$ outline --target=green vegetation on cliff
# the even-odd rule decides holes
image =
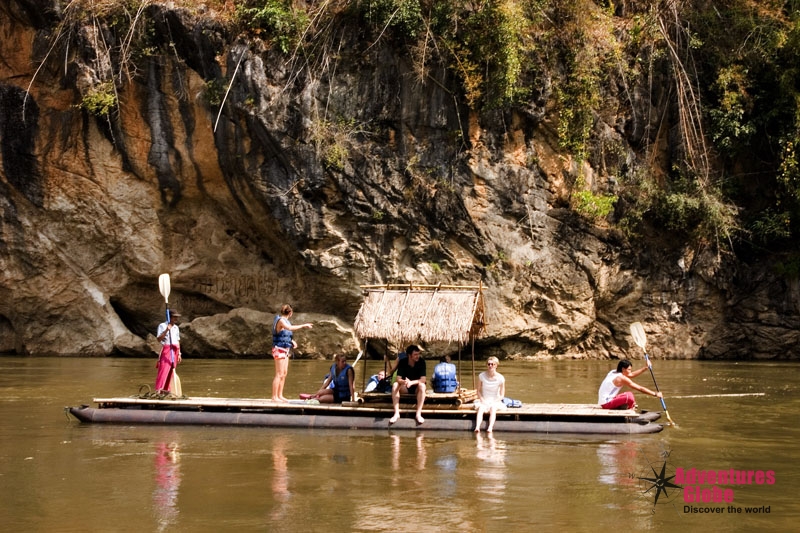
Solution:
[[[481,114],[516,110],[554,124],[560,147],[578,163],[571,204],[577,212],[591,219],[603,218],[633,235],[648,228],[666,230],[680,239],[742,251],[795,249],[800,221],[800,2],[769,0],[602,1],[580,0],[329,0],[318,2],[295,2],[288,0],[246,0],[232,3],[215,0],[200,6],[194,2],[177,2],[193,12],[215,17],[228,30],[230,42],[244,33],[283,53],[295,68],[316,68],[339,59],[330,37],[363,52],[379,43],[396,48],[407,57],[420,83],[427,83],[433,67],[444,67],[456,77],[456,98],[462,109]],[[57,36],[69,34],[75,21],[84,17],[103,30],[94,37],[116,66],[83,95],[83,107],[96,116],[107,117],[115,111],[117,88],[138,72],[138,62],[155,54],[175,54],[169,46],[155,44],[147,7],[158,2],[128,0],[92,2],[77,0],[65,3]],[[327,142],[326,169],[342,169],[348,153],[344,144]],[[231,80],[202,74],[220,96]],[[580,167],[586,162],[600,175],[587,186]],[[632,148],[636,159],[625,155]]]

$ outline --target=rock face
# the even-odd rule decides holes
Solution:
[[[479,354],[506,357],[641,357],[627,330],[632,321],[644,322],[652,356],[670,358],[797,358],[798,285],[773,276],[769,264],[747,266],[707,250],[692,250],[655,237],[633,245],[615,231],[586,222],[567,208],[568,188],[580,169],[559,149],[545,89],[542,108],[476,114],[454,99],[455,82],[445,68],[431,72],[427,84],[416,81],[404,56],[385,44],[344,43],[335,71],[312,72],[258,41],[234,41],[215,19],[154,2],[145,14],[153,23],[153,47],[170,53],[141,54],[127,64],[128,82],[116,85],[116,107],[100,117],[80,106],[95,88],[124,67],[103,47],[116,48],[106,27],[87,24],[73,28],[71,47],[48,54],[64,15],[47,0],[8,0],[0,8],[0,352],[23,354],[150,355],[165,303],[156,284],[159,273],[171,274],[170,305],[182,311],[183,350],[192,357],[268,355],[272,317],[283,302],[316,324],[312,333],[302,332],[298,356],[319,357],[359,348],[349,329],[361,299],[359,285],[392,282],[485,283],[489,331],[478,343]],[[602,171],[587,164],[581,170],[600,191],[615,186]],[[608,124],[606,133],[636,158],[621,125]]]

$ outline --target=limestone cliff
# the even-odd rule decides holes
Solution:
[[[797,286],[774,276],[767,266],[749,267],[708,247],[690,247],[655,234],[634,243],[603,221],[589,221],[569,209],[569,191],[579,173],[598,191],[613,191],[616,185],[604,169],[589,162],[578,164],[559,146],[548,87],[542,85],[539,107],[473,112],[460,97],[453,74],[441,65],[420,82],[408,58],[387,41],[359,42],[344,31],[328,52],[337,65],[318,70],[256,37],[235,36],[210,10],[173,7],[171,3],[142,2],[140,16],[151,22],[150,47],[119,57],[126,45],[100,18],[66,27],[63,3],[45,0],[3,0],[0,13],[0,351],[23,354],[147,355],[165,304],[156,284],[160,272],[172,275],[170,303],[182,312],[187,356],[261,355],[268,351],[270,318],[282,303],[291,303],[301,321],[311,312],[316,323],[332,325],[299,340],[301,357],[357,350],[347,329],[359,308],[361,284],[400,282],[485,283],[489,330],[477,347],[481,355],[548,357],[641,357],[627,330],[632,321],[644,322],[654,357],[797,357]],[[621,159],[637,160],[624,113],[598,117],[596,128],[625,149]],[[87,97],[122,71],[126,82],[111,83],[112,108],[107,114],[90,112]]]

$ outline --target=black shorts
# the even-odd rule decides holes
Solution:
[[[350,401],[350,396],[349,392],[345,393],[344,394],[343,396],[339,394],[339,392],[334,389],[334,403],[341,403],[345,401]]]

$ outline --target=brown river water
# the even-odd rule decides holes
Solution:
[[[90,403],[93,397],[128,396],[155,380],[155,360],[0,357],[0,522],[5,531],[253,531],[300,532],[385,531],[679,531],[797,531],[800,520],[800,363],[654,361],[654,372],[676,426],[657,434],[638,436],[496,435],[430,431],[295,430],[260,428],[99,425],[82,424],[66,416],[63,407]],[[565,361],[561,362],[502,362],[498,370],[507,378],[507,396],[526,402],[593,403],[599,383],[615,362]],[[185,360],[178,370],[186,396],[268,397],[274,370],[272,360]],[[286,396],[315,390],[331,362],[291,360]],[[637,394],[640,408],[660,411],[657,399]],[[462,365],[465,384],[471,384],[470,362]],[[649,372],[636,380],[653,389]],[[382,363],[369,361],[367,371],[375,374]],[[359,385],[365,364],[357,363]]]

